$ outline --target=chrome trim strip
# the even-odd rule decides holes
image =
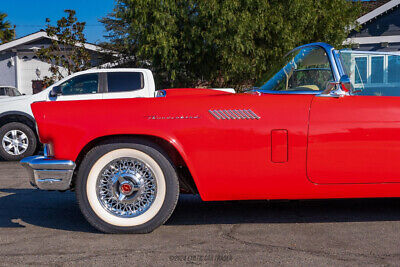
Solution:
[[[342,65],[342,63],[340,55],[338,51],[339,50],[333,50],[332,53],[333,53],[333,57],[337,66],[338,71],[339,75],[339,80],[337,81],[340,81],[340,78],[344,75],[346,74]]]

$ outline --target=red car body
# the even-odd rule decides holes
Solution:
[[[181,164],[187,167],[202,199],[207,200],[286,199],[390,197],[400,197],[400,99],[396,97],[352,95],[341,97],[326,97],[310,94],[234,94],[202,89],[168,89],[165,97],[103,100],[44,102],[31,104],[38,127],[41,142],[50,144],[54,153],[54,158],[71,160],[77,163],[85,148],[99,140],[119,136],[138,136],[158,139],[168,143],[179,153]],[[226,113],[222,115],[214,110]]]

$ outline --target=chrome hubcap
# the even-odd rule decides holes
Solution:
[[[2,139],[2,146],[3,148],[8,154],[13,155],[20,155],[24,153],[28,148],[29,144],[29,140],[26,134],[23,132],[19,130],[11,130],[4,135]]]
[[[121,217],[135,217],[146,212],[154,201],[156,195],[157,185],[154,174],[150,167],[140,160],[133,158],[121,158],[114,160],[105,166],[100,173],[97,180],[97,197],[103,207],[112,214]]]

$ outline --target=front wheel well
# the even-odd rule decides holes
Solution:
[[[138,139],[146,141],[151,144],[160,149],[166,154],[173,164],[177,172],[179,181],[180,188],[182,193],[188,193],[197,194],[198,192],[197,187],[191,174],[186,163],[179,152],[171,143],[164,139],[156,136],[142,135],[115,135],[111,136],[106,136],[95,139],[90,142],[82,149],[77,158],[75,162],[77,167],[76,168],[75,174],[77,173],[81,163],[88,152],[95,147],[100,145],[114,143],[133,142]],[[74,188],[75,184],[75,177],[72,184],[72,188]]]

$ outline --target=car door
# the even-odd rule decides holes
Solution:
[[[72,77],[59,85],[61,94],[56,97],[49,97],[49,100],[54,101],[82,100],[101,99],[103,98],[100,76],[98,73],[84,73],[86,74],[81,74]]]
[[[358,61],[359,55],[350,55],[348,59],[348,69],[352,83],[352,87],[358,89],[353,94],[340,97],[331,97],[315,96],[311,105],[308,138],[307,165],[307,176],[313,183],[326,184],[338,183],[342,184],[359,183],[396,183],[400,181],[400,98],[396,96],[400,91],[400,78],[392,75],[397,74],[392,70],[400,69],[399,66],[387,66],[379,72],[383,77],[379,78],[377,73],[373,73],[371,70],[377,69],[376,61],[371,56],[372,61]],[[371,80],[381,81],[381,83],[370,83]],[[357,64],[366,64],[365,66],[357,66]]]

